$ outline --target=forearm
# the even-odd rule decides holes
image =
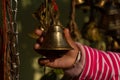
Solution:
[[[77,45],[79,49],[81,56],[81,57],[77,63],[75,63],[74,67],[71,68],[67,70],[65,70],[65,74],[67,74],[72,77],[77,77],[81,80],[82,79],[92,79],[96,80],[101,79],[106,80],[114,78],[117,80],[118,80],[118,78],[120,75],[120,53],[107,52],[99,50],[86,46],[82,45],[78,43],[77,44]]]

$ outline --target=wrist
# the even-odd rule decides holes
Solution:
[[[73,67],[69,68],[70,69],[65,69],[64,71],[66,75],[68,75],[72,77],[78,77],[82,72],[84,68],[85,62],[85,53],[83,45],[82,45],[78,43],[76,43],[78,47],[79,50],[78,50],[75,62],[74,63]]]
[[[70,68],[64,69],[65,74],[70,76],[73,77],[77,77],[81,72],[83,68],[81,64],[80,65],[81,61],[81,51],[78,51],[76,59],[72,67]]]
[[[81,57],[81,51],[78,51],[78,52],[74,65],[78,63],[80,61]]]

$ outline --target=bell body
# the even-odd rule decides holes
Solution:
[[[43,43],[41,47],[41,50],[70,50],[71,48],[64,37],[63,29],[59,26],[57,25],[53,27],[52,26],[50,27],[49,28],[47,32]]]
[[[51,54],[55,56],[56,55],[60,55],[64,53],[66,51],[68,51],[72,49],[73,48],[69,45],[64,36],[63,29],[61,25],[59,24],[54,24],[48,28],[48,30],[45,35],[43,43],[42,43],[40,51],[48,52],[50,53],[46,54],[45,53],[42,55],[51,55]],[[54,53],[56,54],[53,54]]]

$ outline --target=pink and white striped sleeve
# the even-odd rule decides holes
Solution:
[[[112,52],[109,51],[107,52],[99,50],[86,46],[84,46],[80,44],[78,44],[78,46],[82,46],[84,50],[82,51],[85,51],[81,53],[83,54],[84,52],[85,56],[85,62],[84,67],[81,74],[80,75],[78,80],[91,80],[89,79],[94,80],[120,80],[120,53]]]

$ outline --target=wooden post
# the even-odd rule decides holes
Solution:
[[[8,76],[7,75],[7,60],[6,62],[7,58],[6,56],[8,55],[6,53],[7,49],[6,51],[7,45],[7,39],[8,41],[7,36],[7,29],[6,16],[6,0],[2,0],[2,21],[3,19],[2,24],[2,51],[1,56],[2,54],[1,58],[2,56],[1,60],[2,58],[2,64],[3,70],[1,75],[2,75],[0,78],[3,78],[0,80],[9,80]]]
[[[4,73],[3,66],[4,68],[3,63],[3,49],[2,51],[3,47],[2,48],[3,44],[3,40],[2,29],[0,27],[0,79],[3,80],[4,80],[3,77],[3,71]]]

